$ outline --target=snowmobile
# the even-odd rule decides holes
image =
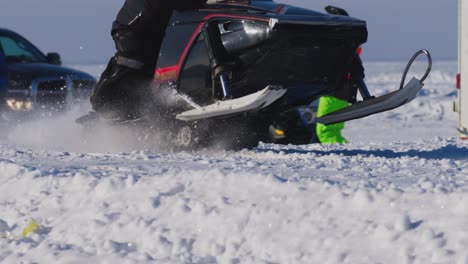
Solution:
[[[149,97],[154,98],[149,106],[144,106],[152,113],[142,119],[118,122],[123,125],[146,123],[146,127],[155,127],[166,131],[167,141],[173,141],[175,145],[186,148],[213,145],[222,140],[231,148],[253,147],[261,141],[288,144],[306,144],[314,141],[316,121],[326,125],[360,118],[396,108],[409,102],[416,97],[431,69],[432,60],[428,51],[422,50],[415,54],[407,66],[399,89],[379,97],[371,96],[364,82],[364,69],[356,50],[368,40],[366,22],[349,16],[343,9],[327,7],[327,14],[267,0],[246,1],[220,1],[208,4],[197,10],[174,12],[168,27],[161,47],[154,79]],[[317,119],[311,103],[323,95],[333,95],[351,102],[350,106]],[[421,79],[414,78],[405,85],[406,74],[414,60],[421,54],[426,54],[428,61],[427,71]],[[357,90],[362,98],[361,102],[357,100]],[[85,123],[88,118],[78,121]]]

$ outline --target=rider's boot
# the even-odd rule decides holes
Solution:
[[[148,98],[151,98],[151,85],[152,75],[150,70],[139,69],[130,67],[119,63],[120,57],[115,55],[109,62],[106,69],[101,76],[91,96],[91,102],[93,109],[106,119],[118,119],[125,120],[138,118],[144,115],[145,106]]]

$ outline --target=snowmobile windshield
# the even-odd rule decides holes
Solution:
[[[19,35],[9,32],[0,31],[0,50],[5,56],[6,61],[9,63],[47,63],[47,57],[32,44],[24,38]]]

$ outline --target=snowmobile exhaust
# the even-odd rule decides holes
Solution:
[[[321,117],[317,118],[317,122],[325,125],[329,125],[337,123],[356,119],[368,116],[397,108],[410,102],[416,97],[418,93],[424,85],[424,82],[428,76],[432,68],[432,58],[430,54],[427,50],[420,50],[414,54],[408,63],[404,71],[400,85],[399,90],[377,97],[371,97],[368,99],[370,95],[363,95],[364,100],[342,109]],[[421,79],[418,79],[414,77],[405,85],[406,77],[409,70],[416,59],[423,54],[426,56],[428,63],[425,73]]]

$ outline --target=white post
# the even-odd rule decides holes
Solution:
[[[459,19],[458,34],[459,38],[458,55],[458,74],[457,79],[460,78],[458,82],[460,86],[458,91],[458,95],[459,99],[457,109],[459,114],[458,127],[458,134],[461,139],[468,139],[468,2],[465,0],[459,0]]]

